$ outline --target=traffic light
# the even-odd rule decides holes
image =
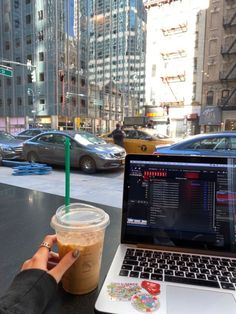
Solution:
[[[32,82],[36,82],[36,70],[33,70],[31,73],[31,78]]]

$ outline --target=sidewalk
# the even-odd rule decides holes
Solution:
[[[78,170],[72,170],[70,177],[70,197],[76,199],[108,205],[121,208],[122,206],[123,178],[123,170],[120,169],[115,171],[97,173],[93,175],[87,175],[82,173]],[[36,175],[14,176],[12,175],[13,169],[9,167],[0,166],[0,182],[7,184],[35,190],[49,193],[64,196],[65,194],[65,174],[64,169],[56,168],[50,174],[42,175]]]

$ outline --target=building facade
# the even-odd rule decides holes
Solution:
[[[187,135],[199,133],[199,126],[198,122],[201,108],[203,58],[204,54],[205,26],[206,14],[205,10],[208,6],[208,1],[204,0],[197,1],[187,0],[152,0],[144,2],[147,10],[147,32],[146,81],[146,114],[154,123],[156,128],[163,133],[176,137],[182,137]]]
[[[203,83],[203,104],[200,119],[200,121],[202,132],[225,130],[236,130],[236,0],[211,0],[207,13],[206,35],[204,60]]]
[[[95,132],[103,130],[109,130],[118,121],[123,121],[124,115],[137,114],[142,110],[144,102],[145,63],[146,13],[141,0],[104,1],[52,0],[1,0],[0,5],[2,16],[0,23],[0,66],[12,68],[13,77],[0,76],[0,128],[13,132],[28,126],[39,125],[56,128],[71,129],[81,128]]]

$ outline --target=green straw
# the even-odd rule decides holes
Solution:
[[[70,141],[68,137],[66,137],[65,144],[65,179],[65,204],[66,206],[70,205]]]

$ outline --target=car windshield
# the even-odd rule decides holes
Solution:
[[[74,139],[81,144],[84,145],[99,144],[106,144],[106,142],[102,139],[97,137],[90,133],[77,133],[74,135]]]
[[[8,133],[2,132],[0,134],[0,142],[2,140],[6,141],[7,140],[13,140],[16,138],[14,136]]]
[[[164,134],[159,133],[157,130],[153,129],[149,129],[145,130],[146,133],[151,136],[157,139],[162,139],[169,138],[169,136]]]

